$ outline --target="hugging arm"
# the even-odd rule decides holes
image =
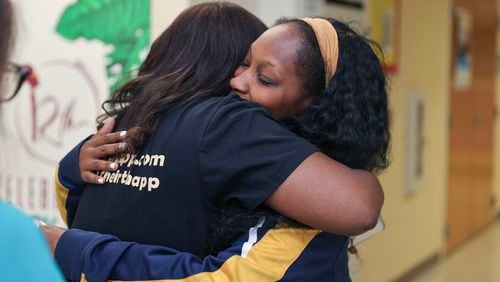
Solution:
[[[110,279],[125,281],[168,279],[179,279],[191,281],[277,281],[283,278],[292,276],[298,278],[312,272],[318,275],[325,275],[325,269],[318,269],[307,271],[297,271],[290,267],[299,259],[305,264],[308,258],[300,255],[310,242],[319,236],[320,232],[316,230],[306,229],[273,229],[269,226],[257,228],[254,234],[247,233],[243,235],[227,249],[220,252],[215,256],[209,256],[202,258],[166,247],[147,245],[121,241],[113,236],[75,229],[64,230],[57,227],[44,227],[44,233],[61,233],[55,252],[55,257],[65,275],[72,280],[78,281],[83,277],[89,281],[104,281]],[[253,245],[248,246],[249,239],[254,236]],[[271,245],[274,252],[268,251]],[[274,253],[279,251],[279,257]]]
[[[201,170],[205,172],[206,178],[214,187],[237,187],[253,198],[247,208],[251,209],[262,202],[255,201],[254,191],[259,190],[263,191],[259,197],[265,199],[268,206],[280,213],[297,221],[317,229],[348,236],[360,234],[372,228],[377,223],[384,197],[380,184],[375,176],[367,171],[351,169],[319,152],[310,144],[294,135],[267,115],[262,115],[262,109],[244,107],[239,104],[230,104],[226,110],[222,110],[219,118],[214,117],[216,126],[207,131],[213,132],[204,138],[205,147],[202,152]],[[90,152],[117,149],[117,140],[101,137],[99,142],[88,140],[88,151],[82,151],[82,157],[76,149],[72,151],[60,162],[65,167],[59,168],[58,178],[64,180],[71,189],[58,189],[64,191],[68,191],[66,199],[63,193],[58,192],[58,201],[60,210],[69,212],[64,218],[72,219],[82,185],[79,175],[75,176],[78,170],[82,172],[76,157],[80,157],[80,163],[83,156],[88,160],[96,157]],[[242,130],[248,133],[254,130],[257,137],[252,140],[249,133],[240,148],[229,150],[232,145],[222,141],[222,136],[227,140],[241,139]],[[231,201],[235,188],[218,190],[213,198],[226,198]],[[280,176],[269,174],[268,163],[279,163],[285,163],[280,169]],[[282,146],[295,141],[296,147],[290,147],[296,152],[291,156],[282,150]],[[239,182],[242,170],[248,172],[248,181]],[[244,112],[233,119],[227,118],[227,112]],[[102,161],[101,170],[111,170],[107,161]],[[255,129],[255,123],[267,126],[266,130]],[[255,176],[259,177],[259,185],[263,183],[264,189],[257,188]],[[274,134],[261,136],[262,131],[272,131]],[[233,171],[235,162],[244,164]],[[92,161],[86,161],[82,166],[88,166]],[[233,162],[221,161],[220,160],[234,160]],[[69,174],[74,177],[61,177]],[[87,178],[89,182],[95,178]],[[219,126],[223,121],[226,125]],[[224,133],[218,134],[219,129]]]
[[[376,177],[368,171],[351,169],[331,159],[325,155],[317,152],[305,159],[270,197],[266,200],[266,204],[277,212],[313,227],[325,231],[349,236],[360,234],[374,227],[380,214],[384,198],[382,188]]]
[[[219,209],[237,202],[245,209],[252,210],[263,202],[279,213],[313,228],[333,233],[349,236],[360,234],[376,225],[383,202],[383,191],[375,175],[368,171],[352,169],[326,156],[308,141],[289,131],[283,124],[276,120],[266,111],[255,104],[227,103],[213,116],[201,141],[200,160],[200,168],[208,195]]]
[[[85,139],[72,149],[59,163],[56,168],[55,175],[55,180],[56,200],[59,212],[66,225],[71,226],[73,220],[75,215],[77,206],[86,183],[101,184],[95,171],[108,170],[113,170],[112,163],[102,159],[122,152],[125,148],[123,141],[126,137],[123,132],[111,133],[115,122],[114,118],[108,118],[102,128],[95,134]]]
[[[276,130],[275,134],[265,136],[266,146],[262,147],[261,133],[255,134],[258,138],[252,141],[251,134],[247,134],[241,148],[237,147],[230,151],[227,143],[221,142],[220,135],[213,134],[207,138],[205,146],[204,169],[214,168],[214,159],[221,159],[219,153],[228,158],[222,158],[223,162],[217,162],[221,171],[228,171],[243,161],[250,161],[242,167],[269,170],[263,163],[275,162],[276,154],[269,154],[277,148],[282,148],[283,142],[275,143],[275,139],[296,142],[298,148],[291,158],[288,150],[280,150],[286,162],[279,161],[280,177],[267,177],[274,174],[261,172],[257,183],[253,172],[247,176],[248,182],[241,183],[247,194],[234,194],[234,191],[220,190],[220,194],[243,197],[248,195],[251,199],[245,201],[251,205],[258,205],[263,202],[254,201],[254,187],[261,185],[268,188],[258,199],[268,199],[267,204],[288,216],[312,226],[324,226],[325,230],[332,231],[342,234],[356,234],[368,228],[370,224],[360,218],[373,211],[377,217],[383,197],[373,201],[373,205],[366,207],[361,199],[372,193],[381,192],[379,184],[371,173],[362,171],[352,170],[317,152],[315,147],[300,140],[274,121],[270,121],[265,117],[259,124],[270,123],[268,130]],[[68,230],[56,247],[56,257],[67,275],[78,276],[84,273],[87,277],[95,271],[103,271],[102,275],[113,278],[115,269],[124,270],[123,279],[137,279],[132,274],[136,272],[143,274],[151,279],[155,277],[151,272],[160,269],[159,265],[166,267],[185,269],[186,263],[198,267],[207,265],[205,260],[164,247],[143,245],[120,241],[113,236],[75,230]],[[222,127],[224,134],[233,133],[241,137],[241,130],[249,132],[255,129],[253,119],[230,120],[222,114],[220,119],[242,128],[235,131]],[[225,175],[218,176],[208,169],[204,175],[214,177],[208,181],[213,184],[222,183],[233,183],[234,177],[226,179]],[[284,242],[280,233],[277,241],[270,242],[266,249],[275,249],[277,243]],[[260,111],[245,107],[246,111],[251,111],[250,117],[262,117]],[[268,268],[253,265],[252,271],[263,271]],[[241,166],[231,175],[240,177]],[[222,273],[229,276],[236,268],[232,268]],[[224,185],[232,190],[239,185]],[[370,186],[367,194],[363,194],[363,189],[367,189],[366,185]],[[343,222],[341,216],[352,216]],[[298,240],[304,236],[292,236]],[[288,249],[289,243],[280,249]],[[221,195],[210,195],[222,197],[221,201],[226,200]],[[260,149],[270,149],[269,153]],[[254,170],[244,169],[246,173]],[[232,140],[229,135],[225,140]],[[273,252],[273,260],[277,258]],[[274,182],[269,184],[270,178]]]

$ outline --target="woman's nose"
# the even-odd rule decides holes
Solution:
[[[234,91],[241,96],[242,95],[247,95],[248,91],[248,87],[245,81],[244,77],[245,77],[244,73],[246,73],[244,71],[240,72],[237,70],[235,73],[235,77],[233,77],[230,81],[230,85],[233,91]]]

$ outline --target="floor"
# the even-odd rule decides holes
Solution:
[[[472,282],[479,281],[483,282],[496,281],[500,281],[500,221],[496,221],[493,225],[447,257],[442,259],[437,263],[428,268],[410,282]]]

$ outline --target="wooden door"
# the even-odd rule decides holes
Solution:
[[[447,239],[447,251],[450,252],[489,224],[493,214],[492,188],[493,172],[493,130],[496,50],[496,0],[453,0],[454,9],[463,8],[471,16],[470,45],[471,78],[469,87],[460,90],[455,86],[456,66],[456,60],[458,47],[457,38],[459,31],[459,17],[455,14],[453,22],[452,65],[450,108],[449,160],[448,171]]]

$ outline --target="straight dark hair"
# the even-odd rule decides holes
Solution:
[[[179,105],[206,96],[223,96],[228,94],[230,90],[229,81],[237,67],[241,64],[252,42],[268,28],[255,16],[240,6],[231,3],[221,2],[199,4],[189,8],[180,14],[168,28],[155,40],[147,57],[139,69],[138,76],[116,90],[112,98],[103,103],[103,107],[108,116],[117,116],[117,130],[128,130],[128,142],[129,150],[134,150],[142,145],[145,137],[149,136],[156,128],[159,118],[165,113]],[[102,124],[103,120],[102,116],[97,121]]]

